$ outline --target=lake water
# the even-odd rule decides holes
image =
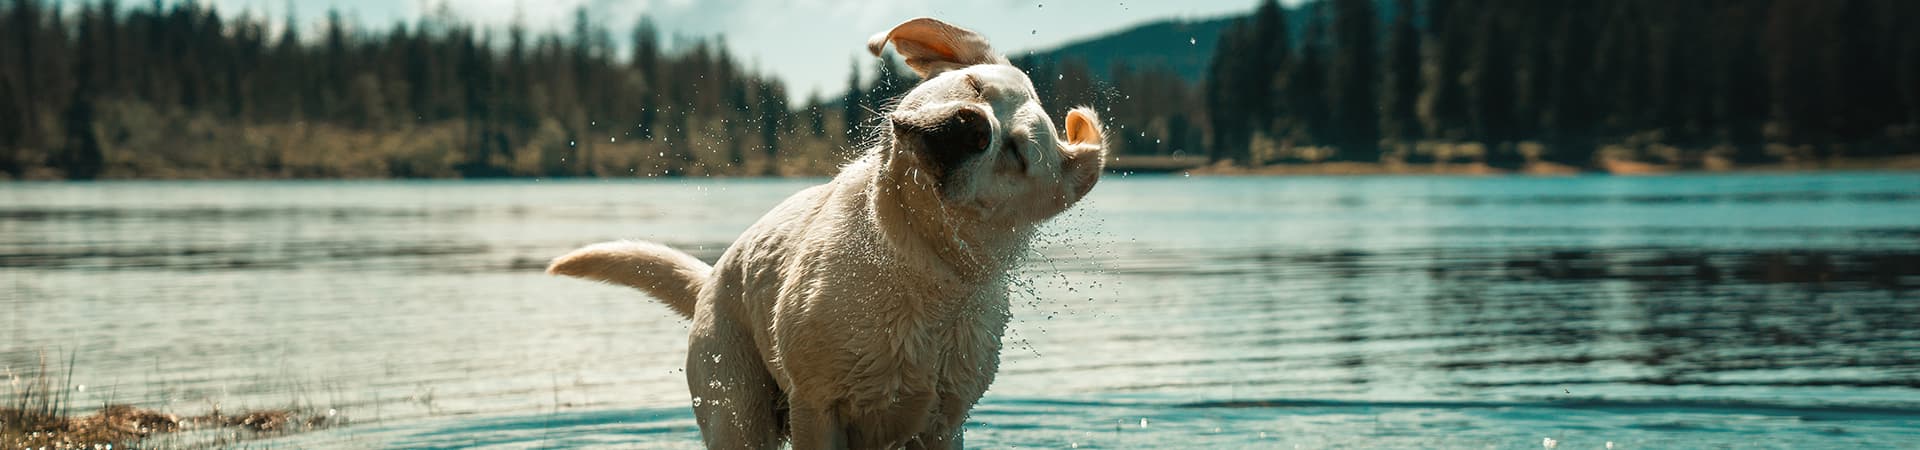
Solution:
[[[970,447],[1115,448],[1540,447],[1550,437],[1562,448],[1906,447],[1920,436],[1920,173],[1571,178],[1369,177],[1213,178],[1109,176],[1080,207],[1050,225],[1022,277],[999,377],[967,426]],[[127,402],[184,413],[289,406],[334,413],[345,426],[262,442],[269,447],[595,446],[685,448],[698,443],[683,374],[686,322],[636,291],[541,274],[545,260],[582,244],[621,238],[657,239],[711,260],[762,212],[814,180],[667,180],[657,181],[372,182],[151,182],[0,185],[0,361],[17,371],[46,354],[56,367],[71,359],[77,398],[85,404]]]

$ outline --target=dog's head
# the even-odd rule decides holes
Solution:
[[[1105,141],[1097,116],[1090,108],[1077,108],[1067,113],[1063,129],[1058,129],[1040,104],[1030,78],[991,49],[985,39],[974,32],[930,18],[916,18],[874,36],[867,45],[877,57],[890,41],[923,81],[903,97],[888,115],[891,146],[885,161],[890,172],[908,177],[907,182],[931,188],[943,208],[991,225],[1020,225],[1036,223],[1062,212],[1083,197],[1097,181],[1105,163]]]

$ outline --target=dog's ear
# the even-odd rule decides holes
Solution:
[[[868,50],[878,57],[888,42],[892,42],[907,64],[925,80],[943,72],[980,64],[1005,63],[1004,57],[994,54],[985,38],[972,31],[931,18],[923,17],[906,21],[885,32],[874,35],[868,42]]]
[[[1068,200],[1069,204],[1086,195],[1098,180],[1100,172],[1104,169],[1106,153],[1105,148],[1105,138],[1098,114],[1089,107],[1078,107],[1067,113],[1065,131],[1063,168],[1072,184],[1072,197]]]
[[[1065,142],[1069,145],[1091,144],[1096,146],[1104,144],[1104,137],[1096,116],[1090,108],[1074,108],[1068,113],[1065,124]]]

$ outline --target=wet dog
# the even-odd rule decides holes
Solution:
[[[555,259],[548,272],[639,288],[692,320],[687,371],[696,416],[708,448],[775,448],[790,438],[794,448],[961,448],[963,421],[994,378],[1008,316],[1007,279],[1038,225],[1072,206],[1094,186],[1105,163],[1105,141],[1095,112],[1085,108],[1071,110],[1058,130],[1040,104],[1030,79],[976,33],[930,18],[917,18],[872,37],[867,48],[877,56],[889,42],[923,80],[889,111],[883,139],[829,182],[799,192],[773,209],[742,235],[713,266],[668,247],[641,241],[593,244]]]

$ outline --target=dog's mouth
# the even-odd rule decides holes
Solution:
[[[1026,157],[1020,150],[1015,140],[1011,139],[1007,139],[1003,141],[1002,149],[1017,163],[1019,173],[1026,173],[1029,169],[1029,163]]]

